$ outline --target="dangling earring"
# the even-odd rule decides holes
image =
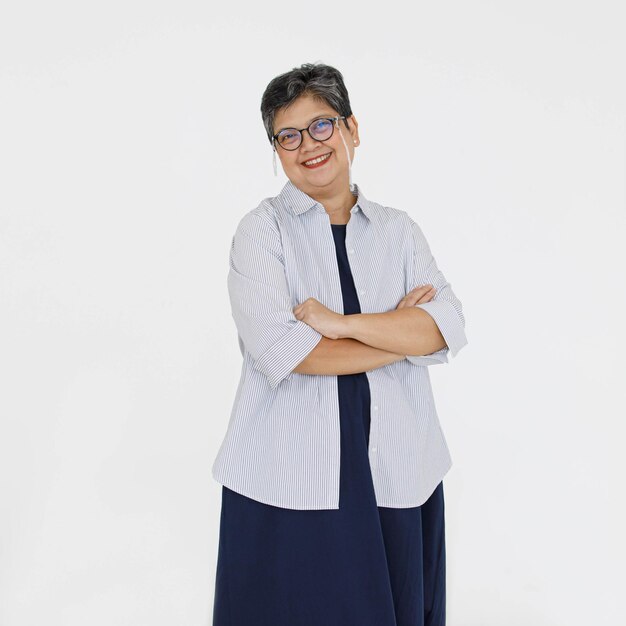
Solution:
[[[277,176],[277,172],[276,155],[276,149],[277,148],[273,147],[273,165],[274,175]]]
[[[337,118],[336,122],[336,126],[338,129],[345,148],[349,165],[349,188],[352,193],[354,190],[354,186],[352,180],[352,161],[351,161],[348,147],[342,132],[341,133],[341,128],[339,124],[339,120]]]

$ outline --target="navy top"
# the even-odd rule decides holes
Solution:
[[[362,433],[359,445],[366,453],[355,456],[355,461],[361,480],[355,482],[352,476],[347,471],[340,471],[340,506],[347,505],[352,501],[357,502],[361,501],[369,507],[376,505],[368,455],[370,423],[370,408],[371,402],[369,385],[366,372],[338,375],[338,388],[340,411],[340,415],[347,416],[349,420],[360,420],[362,424]],[[331,224],[335,245],[343,298],[344,314],[360,314],[361,310],[348,260],[345,242],[347,224]],[[352,481],[351,485],[347,486],[347,481]]]

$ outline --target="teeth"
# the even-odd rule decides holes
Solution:
[[[304,163],[306,165],[310,165],[318,163],[323,161],[327,159],[330,155],[330,153],[327,155],[323,156],[316,159],[311,160]]]

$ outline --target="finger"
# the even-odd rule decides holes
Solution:
[[[421,304],[422,303],[431,301],[433,297],[434,297],[436,293],[436,289],[433,287],[430,289],[420,297],[419,296],[418,301],[417,303]]]
[[[415,304],[419,304],[430,301],[436,292],[435,288],[428,285],[413,288],[400,302],[396,308],[399,309],[408,306],[414,306]]]
[[[418,298],[429,292],[433,285],[423,285],[414,288],[407,293],[405,297],[410,299],[413,298]]]

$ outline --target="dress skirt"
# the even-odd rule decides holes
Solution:
[[[409,508],[377,507],[368,456],[370,405],[369,384],[365,373],[338,375],[341,442],[339,510],[293,510],[266,504],[244,496],[223,485],[212,626],[445,626],[446,598],[445,537],[443,481],[421,506]],[[346,225],[332,224],[339,266],[345,314],[361,313],[345,249]]]

